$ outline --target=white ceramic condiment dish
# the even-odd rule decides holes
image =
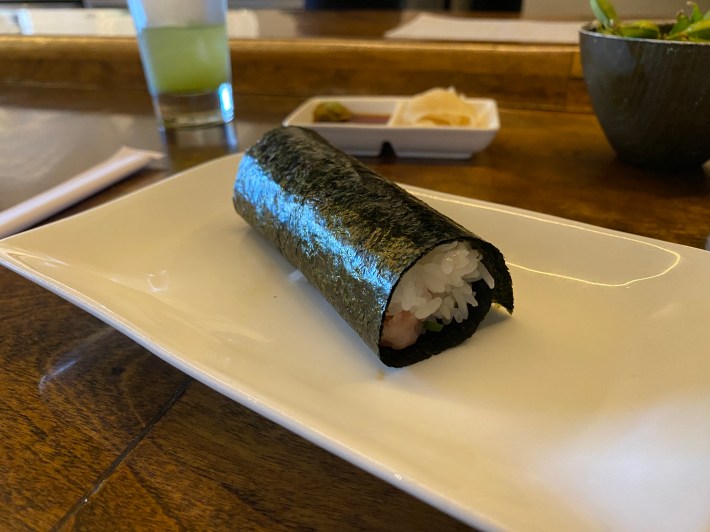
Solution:
[[[409,98],[392,96],[371,97],[367,96],[318,96],[307,100],[284,120],[283,125],[305,127],[316,131],[335,146],[352,155],[365,156],[378,156],[385,143],[389,143],[398,157],[466,159],[488,147],[495,137],[500,127],[496,102],[492,99],[466,98],[465,101],[476,108],[478,120],[475,126],[422,126],[402,124],[398,117],[398,111]],[[315,108],[323,102],[338,102],[350,109],[357,117],[375,118],[380,121],[314,122],[313,115]]]

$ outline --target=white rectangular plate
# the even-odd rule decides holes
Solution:
[[[284,120],[283,125],[305,127],[316,131],[338,148],[351,154],[362,156],[378,156],[385,142],[389,143],[397,156],[460,159],[466,159],[488,147],[495,137],[500,127],[496,102],[492,99],[470,98],[464,100],[477,108],[482,124],[476,127],[434,126],[429,127],[396,125],[392,120],[382,124],[374,124],[350,122],[313,122],[313,111],[320,103],[337,101],[355,113],[393,116],[398,105],[409,98],[384,96],[374,97],[350,96],[319,96],[308,100],[295,110]]]
[[[513,276],[517,306],[512,318],[493,310],[472,339],[431,359],[401,370],[387,369],[310,285],[232,210],[231,191],[239,155],[215,161],[85,213],[0,241],[0,262],[104,320],[172,364],[224,394],[471,525],[487,529],[544,530],[706,530],[710,524],[710,285],[710,254],[704,251],[634,236],[512,208],[413,188],[413,193],[504,250]]]

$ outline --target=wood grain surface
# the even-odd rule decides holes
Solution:
[[[3,267],[0,273],[0,452],[0,530],[78,529],[241,530],[456,530],[467,527],[190,379],[97,319]],[[685,174],[647,172],[618,162],[592,114],[501,106],[501,131],[490,148],[466,161],[398,159],[389,152],[363,161],[396,181],[542,212],[695,247],[703,247],[710,232],[710,176],[702,168]],[[49,133],[57,138],[78,126],[84,113],[97,113],[108,120],[115,116],[150,117],[150,101],[142,90],[5,86],[0,93],[0,114],[5,121],[28,109],[41,113],[67,112],[65,121]],[[257,95],[248,92],[237,94],[237,133],[241,150],[256,140],[265,130],[276,125],[303,99],[302,93]],[[54,217],[60,218],[146,186],[167,176],[169,166],[147,169]],[[195,138],[162,138],[163,148],[182,169],[235,148],[217,143],[195,151]],[[125,138],[145,138],[151,121],[133,120],[124,132]],[[29,160],[41,149],[36,138],[27,137],[21,145],[22,156]],[[301,63],[316,65],[317,51]],[[380,69],[388,66],[382,59],[373,59]],[[267,64],[254,67],[254,72],[269,70]],[[3,141],[14,133],[2,128]]]
[[[102,480],[142,432],[150,429],[186,385],[186,376],[165,364],[110,327],[98,321],[66,302],[2,268],[0,274],[0,353],[0,387],[3,407],[0,411],[0,479],[0,529],[50,529],[62,520],[67,512],[100,485]]]
[[[588,111],[590,106],[579,66],[578,45],[538,44],[500,44],[480,42],[403,41],[382,39],[384,32],[415,16],[416,12],[361,11],[343,12],[295,11],[288,14],[295,26],[296,36],[286,38],[277,34],[256,38],[234,39],[230,41],[234,88],[240,94],[306,97],[321,94],[412,94],[436,86],[452,86],[472,97],[495,97],[503,104],[514,107]],[[49,84],[80,89],[86,87],[103,88],[144,89],[146,85],[141,66],[136,39],[128,37],[0,35],[0,51],[4,64],[0,72],[0,84],[13,85]]]

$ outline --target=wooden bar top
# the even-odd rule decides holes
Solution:
[[[241,94],[307,97],[319,94],[414,94],[435,86],[453,86],[470,97],[494,97],[504,105],[513,107],[589,111],[590,105],[583,83],[577,44],[417,40],[383,38],[386,31],[412,19],[421,12],[361,11],[296,11],[282,14],[279,20],[288,30],[265,29],[257,36],[249,35],[230,39],[234,89]],[[0,53],[4,61],[0,73],[0,85],[48,85],[79,89],[83,87],[141,89],[146,86],[135,36],[109,33],[72,35],[63,32],[54,34],[0,34]],[[456,13],[448,16],[459,18],[478,18],[493,15],[482,13]],[[260,17],[273,18],[274,12],[258,11]]]
[[[0,459],[0,530],[138,529],[181,530],[463,530],[469,527],[200,384],[84,311],[5,268],[0,268]],[[701,168],[685,173],[647,171],[618,162],[591,112],[570,112],[565,104],[522,108],[513,102],[500,108],[501,130],[489,148],[468,160],[399,159],[390,153],[362,160],[379,172],[399,182],[536,211],[702,249],[710,234],[710,174]],[[145,87],[61,86],[37,83],[5,83],[0,90],[0,142],[13,145],[0,174],[0,188],[22,177],[22,171],[53,143],[86,125],[87,116],[112,127],[114,147],[140,139],[141,147],[164,150],[170,155],[167,166],[147,168],[52,218],[57,219],[100,204],[165,178],[169,173],[235,150],[234,146],[157,135]],[[286,82],[289,89],[266,91],[238,87],[236,128],[240,151],[250,145],[265,131],[279,124],[319,83],[307,70]],[[406,72],[417,67],[409,60],[418,53],[465,53],[450,45],[422,50],[414,45],[332,42],[330,50],[369,47],[377,69]],[[285,60],[253,43],[244,43],[239,51],[252,59],[240,69],[257,78],[282,68]],[[303,65],[314,65],[325,57],[314,46],[296,43]],[[47,125],[33,129],[21,129],[28,116]],[[335,77],[328,89],[344,92],[354,86],[347,80],[338,90]],[[519,64],[530,73],[534,68],[524,52]],[[77,145],[73,157],[88,161],[89,154]],[[16,69],[27,50],[15,48]],[[386,56],[379,56],[379,47],[389,48]],[[564,66],[572,69],[568,52]],[[519,91],[537,91],[529,85]]]

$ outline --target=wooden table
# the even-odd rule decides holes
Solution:
[[[8,270],[0,269],[0,460],[0,530],[76,529],[343,530],[460,530],[466,526],[304,440],[186,376],[97,319]],[[467,161],[401,160],[389,154],[363,161],[388,177],[401,182],[556,215],[627,232],[703,248],[710,233],[710,177],[701,169],[686,174],[654,173],[618,163],[591,113],[505,107],[500,110],[502,129],[491,147]],[[41,114],[59,113],[67,118],[41,138],[57,138],[80,125],[82,117],[93,112],[108,121],[121,117],[136,118],[115,142],[146,138],[146,147],[166,147],[174,168],[183,168],[231,150],[218,144],[199,149],[183,138],[162,140],[154,132],[149,99],[140,89],[103,90],[5,84],[0,93],[1,140],[12,138],[7,126],[28,110]],[[237,132],[242,150],[263,132],[279,123],[304,95],[237,94]],[[167,170],[146,169],[59,215],[81,211],[166,177]],[[36,157],[40,138],[29,136],[18,143],[18,160]]]

